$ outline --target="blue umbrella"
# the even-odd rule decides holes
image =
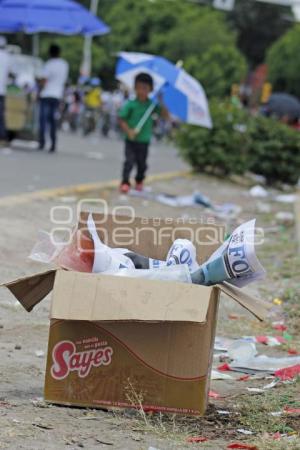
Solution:
[[[133,88],[135,76],[141,72],[147,72],[154,78],[154,96],[159,92],[163,92],[164,101],[170,113],[177,117],[184,122],[209,128],[211,128],[212,124],[207,99],[204,90],[199,82],[180,67],[176,66],[163,57],[140,53],[120,52],[116,72],[116,77],[130,88]],[[147,118],[153,111],[149,110],[148,115],[144,117],[138,127],[140,129]]]
[[[34,33],[46,32],[70,35],[75,34],[80,34],[93,36],[107,33],[111,30],[106,24],[91,13],[81,5],[75,1],[69,0],[0,0],[0,32],[9,33],[20,32],[24,32],[29,34]]]

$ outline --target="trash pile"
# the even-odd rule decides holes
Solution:
[[[297,195],[295,193],[283,194],[279,194],[275,191],[269,191],[260,185],[256,185],[251,188],[247,194],[251,197],[262,200],[257,203],[257,208],[259,212],[268,214],[272,212],[272,207],[270,202],[275,202],[282,205],[283,207],[295,205],[297,199]],[[282,210],[284,211],[277,211],[274,215],[275,220],[278,225],[290,226],[294,224],[295,220],[295,214],[291,211]],[[270,203],[265,202],[266,200]]]
[[[147,200],[154,201],[170,207],[191,207],[196,208],[203,207],[209,210],[212,214],[221,219],[231,219],[236,217],[241,213],[241,208],[239,205],[232,203],[215,204],[209,197],[197,191],[192,194],[188,195],[183,195],[179,196],[165,193],[155,193],[148,190],[139,191],[132,189],[129,194],[131,196],[141,198]]]
[[[238,287],[242,287],[265,276],[265,272],[255,254],[255,219],[245,223],[236,228],[231,235],[202,265],[198,265],[195,246],[189,239],[176,239],[170,248],[165,260],[152,259],[144,255],[140,255],[125,248],[111,248],[102,242],[99,236],[92,214],[89,214],[87,222],[88,236],[84,235],[81,230],[75,230],[71,243],[59,245],[55,244],[48,233],[42,232],[41,238],[34,247],[29,258],[46,263],[53,262],[61,268],[83,272],[110,274],[121,276],[146,278],[153,280],[162,280],[177,281],[209,286],[224,282],[228,282]]]
[[[273,375],[279,379],[285,380],[286,379],[292,378],[300,374],[300,356],[278,357],[271,357],[264,355],[258,355],[258,354],[254,340],[258,338],[245,336],[236,340],[220,337],[216,337],[214,349],[215,351],[215,358],[220,358],[224,363],[217,367],[219,371],[224,372],[232,371],[233,372],[240,372],[252,375],[262,374],[266,375]]]

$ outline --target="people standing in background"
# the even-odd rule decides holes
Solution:
[[[6,39],[0,35],[0,145],[6,141],[6,137],[5,116],[5,99],[10,69],[10,57],[6,49]]]
[[[55,152],[57,143],[57,125],[56,121],[60,102],[63,98],[65,86],[68,78],[69,68],[68,63],[60,57],[61,51],[60,47],[54,44],[52,44],[49,49],[49,60],[45,63],[40,80],[42,88],[40,95],[39,145],[39,149],[42,150],[45,148],[46,140],[46,130],[49,125],[51,144],[49,152]]]

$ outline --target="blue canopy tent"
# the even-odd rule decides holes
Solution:
[[[7,33],[23,32],[29,34],[44,32],[68,35],[79,34],[91,36],[102,35],[109,32],[110,28],[102,21],[77,2],[72,0],[0,0],[0,32]]]
[[[85,35],[87,40],[91,41],[92,36],[97,36],[109,33],[110,29],[107,25],[94,14],[75,1],[71,0],[0,0],[0,33],[15,33],[20,32],[33,35],[33,52],[34,56],[38,56],[38,47],[39,45],[38,34],[42,32],[66,35]],[[91,44],[89,47],[89,57]]]

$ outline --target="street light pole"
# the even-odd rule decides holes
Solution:
[[[91,75],[92,59],[92,36],[85,36],[84,40],[83,55],[83,60],[81,70],[81,74],[88,77]],[[98,7],[99,0],[91,0],[90,5],[90,10],[92,14],[97,15]]]

